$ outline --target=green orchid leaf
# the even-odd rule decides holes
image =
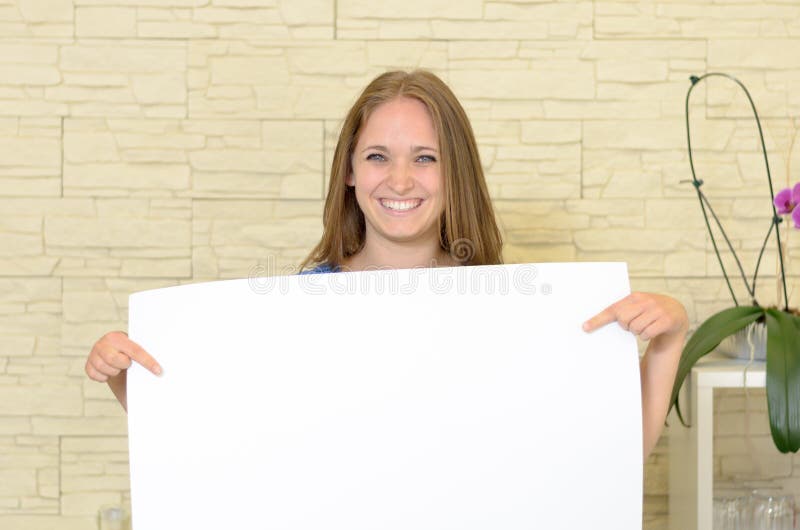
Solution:
[[[764,309],[758,306],[738,306],[720,311],[706,320],[695,332],[688,341],[682,352],[671,396],[670,409],[677,404],[678,394],[685,379],[696,362],[719,345],[722,340],[752,323],[762,316]],[[681,414],[678,414],[682,424],[686,425]]]
[[[687,426],[687,424],[683,417],[680,407],[679,399],[675,399],[674,406],[678,417],[682,425]]]
[[[794,315],[774,309],[768,309],[766,313],[767,321],[767,349],[766,386],[769,418],[772,437],[776,446],[781,453],[797,452],[800,447],[800,322]]]

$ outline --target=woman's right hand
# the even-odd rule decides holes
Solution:
[[[156,375],[161,375],[162,369],[156,360],[139,345],[128,338],[126,332],[114,331],[106,334],[97,341],[90,352],[87,360],[85,370],[90,379],[100,382],[106,382],[130,367],[134,360]]]
[[[107,382],[112,391],[125,410],[127,410],[127,382],[126,371],[134,361],[140,364],[156,375],[163,373],[161,367],[153,357],[144,350],[141,346],[129,339],[125,332],[115,331],[106,334],[95,343],[90,352],[85,367],[86,374],[93,380],[100,382]]]

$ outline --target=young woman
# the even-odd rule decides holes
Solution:
[[[324,232],[321,240],[301,265],[301,269],[312,266],[309,272],[320,273],[349,270],[501,264],[502,241],[489,197],[472,129],[463,109],[449,88],[434,74],[424,71],[384,73],[371,82],[347,114],[336,148],[323,218]],[[635,292],[613,304],[583,324],[587,333],[615,321],[625,329],[650,342],[641,363],[644,453],[646,459],[660,435],[668,409],[671,390],[689,322],[682,304],[667,296]],[[123,332],[109,332],[96,342],[87,358],[86,371],[91,379],[107,383],[121,404],[126,408],[126,370],[135,360],[157,375],[162,371],[155,359]],[[451,249],[455,242],[468,245],[467,251]]]

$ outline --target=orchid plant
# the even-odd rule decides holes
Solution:
[[[785,189],[774,195],[772,182],[762,128],[753,100],[745,87],[738,79],[723,73],[707,73],[700,77],[690,76],[691,83],[686,96],[685,113],[690,166],[692,174],[691,182],[695,188],[711,241],[735,306],[714,314],[701,324],[688,341],[682,352],[671,396],[671,406],[675,407],[681,422],[686,425],[679,407],[678,397],[680,389],[691,368],[699,359],[713,350],[726,338],[756,322],[767,323],[766,356],[766,388],[771,435],[776,448],[782,453],[797,452],[800,447],[800,317],[789,310],[785,274],[783,251],[781,244],[779,224],[783,221],[782,215],[791,215],[795,228],[800,228],[800,183],[789,189]],[[771,222],[759,254],[751,284],[745,274],[742,265],[709,200],[702,190],[703,181],[697,178],[693,162],[689,118],[689,102],[692,91],[699,82],[714,75],[733,81],[743,90],[750,104],[758,127],[772,202]],[[773,231],[777,242],[781,284],[783,289],[783,309],[762,306],[755,300],[755,287],[762,256]],[[751,305],[740,305],[735,295],[721,257],[709,218],[710,213],[736,263],[751,300]]]

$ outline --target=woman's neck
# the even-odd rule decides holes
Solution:
[[[400,269],[422,267],[426,268],[435,267],[455,266],[460,264],[439,246],[438,241],[432,241],[425,245],[416,244],[406,244],[388,241],[383,241],[370,244],[368,240],[360,252],[346,259],[341,268],[345,270],[358,271],[373,269]]]

